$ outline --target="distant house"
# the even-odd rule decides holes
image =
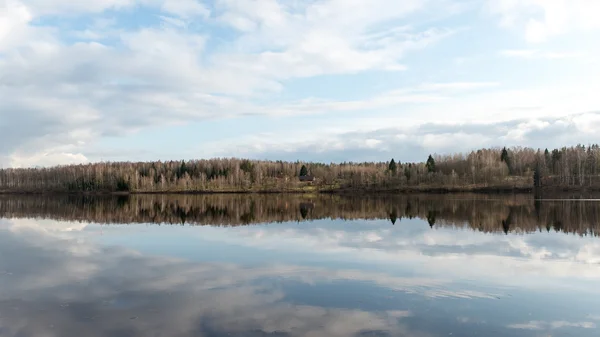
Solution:
[[[315,179],[315,177],[310,175],[307,175],[303,176],[299,176],[299,180],[302,182],[313,182]]]

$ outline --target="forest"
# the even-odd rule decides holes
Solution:
[[[0,197],[0,218],[43,218],[56,220],[118,225],[139,223],[148,224],[228,226],[289,222],[303,222],[321,219],[350,220],[364,219],[383,220],[391,226],[414,225],[411,221],[404,223],[405,219],[420,219],[427,222],[431,228],[448,227],[466,228],[487,233],[527,233],[541,231],[548,231],[600,236],[600,204],[592,201],[563,199],[540,201],[527,194],[503,195],[484,195],[462,194],[443,195],[408,194],[363,196],[326,194],[227,194],[171,195],[160,194],[108,196],[69,194],[54,196],[28,195],[16,197],[5,195]]]
[[[196,160],[141,162],[106,162],[38,168],[8,168],[0,170],[0,193],[116,193],[204,193],[227,192],[298,192],[407,191],[490,191],[501,190],[526,191],[535,188],[585,189],[600,190],[600,145],[578,145],[559,149],[536,149],[524,147],[480,149],[472,152],[449,155],[426,155],[423,162],[405,162],[395,159],[385,162],[354,162],[330,163],[267,161],[227,158]]]

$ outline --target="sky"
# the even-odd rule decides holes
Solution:
[[[466,152],[480,147],[517,146],[548,148],[600,142],[600,39],[600,0],[139,0],[0,0],[0,167],[27,167],[102,161],[172,160],[223,157],[319,161],[327,162],[396,160],[421,162],[430,153]]]

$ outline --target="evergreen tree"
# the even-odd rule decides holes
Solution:
[[[179,168],[176,173],[178,179],[182,177],[188,170],[186,166],[186,164],[184,160],[182,160],[182,161]]]
[[[551,172],[552,170],[552,160],[551,155],[548,149],[546,148],[544,152],[544,157],[545,165],[547,169],[547,172]]]
[[[509,175],[512,175],[513,171],[513,169],[512,167],[509,153],[505,146],[503,147],[501,155],[501,161],[505,163],[506,163],[507,167],[508,167]]]
[[[388,169],[390,171],[394,174],[396,173],[397,169],[397,165],[394,159],[392,158],[389,164]]]
[[[434,159],[430,154],[427,160],[426,165],[428,172],[435,172],[436,170],[436,164]]]
[[[508,163],[509,159],[508,149],[507,151],[506,147],[503,147],[501,154],[501,161],[507,163]]]
[[[240,169],[246,173],[250,173],[253,171],[254,167],[253,163],[249,160],[244,160],[239,164]]]
[[[551,169],[553,174],[559,174],[560,168],[560,162],[562,158],[562,152],[557,149],[552,150],[551,159],[552,164]]]
[[[533,178],[534,182],[534,186],[536,187],[540,187],[541,185],[541,178],[540,167],[539,163],[535,166]]]
[[[306,166],[305,165],[301,165],[303,166],[301,167],[299,176],[307,176],[308,174],[308,170]]]

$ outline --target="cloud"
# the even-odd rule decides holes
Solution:
[[[422,29],[406,26],[393,20],[403,20],[423,9],[424,1],[412,0],[399,5],[396,1],[380,0],[375,4],[330,0],[326,1],[285,3],[275,1],[219,0],[211,9],[197,0],[114,0],[73,4],[69,1],[5,0],[7,11],[2,11],[0,34],[0,156],[15,166],[45,165],[85,160],[84,149],[99,139],[109,136],[124,136],[150,126],[191,122],[256,114],[277,115],[288,110],[289,103],[265,104],[264,98],[282,91],[284,80],[331,74],[349,74],[372,70],[398,71],[406,68],[400,61],[407,52],[422,49],[453,34],[454,29],[432,26]],[[114,13],[150,8],[159,12],[156,24],[141,22],[133,27],[123,26]],[[429,98],[416,96],[399,98],[378,97],[380,104],[389,105]],[[237,31],[224,41],[212,29]],[[211,29],[203,30],[189,28],[190,22],[203,23]],[[64,19],[64,26],[53,23],[56,18]],[[73,18],[87,18],[84,26]],[[326,103],[321,103],[322,110],[330,109]],[[108,10],[114,12],[112,17],[104,15]]]
[[[503,56],[515,58],[534,59],[563,59],[576,58],[581,56],[581,53],[573,52],[545,52],[533,49],[517,49],[515,50],[504,50],[499,53]]]
[[[263,107],[263,113],[274,116],[318,114],[328,113],[354,111],[383,109],[395,107],[402,104],[423,103],[433,103],[450,99],[459,94],[475,91],[479,89],[496,87],[501,84],[494,82],[443,82],[441,83],[425,83],[412,87],[402,88],[386,91],[364,99],[340,101],[308,98],[300,101],[284,105],[279,105],[267,107]]]
[[[135,8],[139,6],[142,7],[157,8],[164,12],[176,15],[185,18],[191,18],[196,16],[205,17],[211,13],[204,4],[198,0],[106,0],[90,3],[78,2],[74,3],[70,1],[66,0],[2,0],[10,3],[20,3],[30,8],[32,13],[37,17],[53,15],[58,16],[79,15],[93,13],[100,13],[110,10],[117,11]]]
[[[518,324],[512,324],[507,327],[512,329],[529,330],[552,330],[564,328],[573,328],[592,329],[596,329],[596,324],[591,322],[579,322],[557,321],[548,322],[542,321],[530,321],[530,322]]]
[[[47,167],[56,165],[58,163],[65,165],[88,163],[89,161],[87,157],[80,153],[55,152],[50,149],[50,152],[34,153],[29,153],[22,157],[17,153],[10,156],[8,167]]]
[[[355,1],[349,4],[336,1],[319,2],[298,10],[282,8],[277,2],[271,1],[259,2],[263,4],[270,4],[271,8],[263,9],[259,6],[250,5],[251,1],[235,1],[235,8],[225,0],[228,5],[219,19],[235,28],[240,28],[242,36],[235,43],[231,53],[217,55],[214,59],[218,65],[277,79],[303,78],[331,74],[350,74],[363,72],[368,70],[401,71],[407,68],[398,61],[408,52],[422,49],[454,34],[456,30],[436,27],[421,31],[408,27],[372,31],[372,25],[384,23],[388,20],[403,18],[415,9],[410,3],[421,3],[421,1],[411,1],[405,6],[398,6],[394,1],[380,0],[382,8],[391,9],[388,15],[378,16],[359,2]],[[352,9],[347,7],[360,7],[355,10],[364,11],[359,15],[338,15],[351,13]],[[245,7],[253,7],[250,11],[238,12]],[[263,16],[260,12],[270,13]],[[370,8],[377,5],[371,3]]]
[[[2,11],[0,11],[0,53],[10,49],[23,39],[30,38],[32,29],[28,25],[33,18],[33,16],[29,9],[21,3],[13,0],[3,0],[2,7]]]
[[[440,83],[426,84],[421,86],[422,89],[427,90],[465,90],[495,87],[501,84],[497,82],[450,82],[448,83]]]
[[[494,123],[431,123],[412,125],[401,127],[375,128],[368,131],[345,131],[318,127],[308,132],[295,133],[291,132],[256,135],[241,139],[232,139],[221,142],[221,148],[213,152],[206,152],[205,156],[222,156],[226,154],[237,156],[250,156],[254,158],[283,158],[289,160],[320,160],[328,162],[375,160],[380,161],[388,160],[392,157],[405,161],[415,162],[424,160],[423,154],[432,153],[445,154],[457,152],[468,152],[483,147],[517,146],[525,144],[534,148],[552,148],[564,146],[564,144],[586,144],[593,138],[597,129],[600,125],[600,113],[587,113],[560,118],[518,119]],[[383,120],[383,124],[408,124],[398,119],[396,122]]]
[[[69,15],[85,13],[98,13],[110,9],[115,9],[115,10],[127,8],[135,5],[138,3],[151,3],[151,1],[123,0],[108,0],[95,2],[91,3],[77,2],[74,3],[68,0],[3,0],[9,2],[16,3],[20,2],[24,5],[31,9],[35,16],[52,15]]]
[[[165,0],[160,8],[165,12],[176,15],[183,18],[191,18],[197,16],[204,17],[208,17],[210,14],[210,10],[198,0]]]
[[[528,42],[537,43],[543,42],[551,38],[571,32],[585,32],[600,29],[600,23],[594,17],[593,13],[600,11],[600,5],[597,1],[583,0],[559,0],[555,1],[537,0],[525,0],[521,1],[509,0],[488,0],[487,10],[491,13],[499,17],[501,26],[520,29],[524,32],[524,37]]]

